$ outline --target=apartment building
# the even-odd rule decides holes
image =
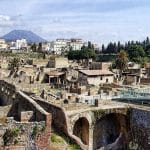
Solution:
[[[84,44],[82,40],[83,39],[71,39],[70,42],[70,46],[72,50],[81,50],[81,49]]]
[[[69,49],[76,50],[81,50],[81,49],[84,44],[83,40],[81,39],[55,39],[57,40],[50,43],[50,51],[54,53],[54,54],[58,54],[58,55],[63,53],[64,52],[71,50]]]
[[[10,45],[10,49],[13,50],[26,50],[28,46],[28,44],[26,39],[19,39],[14,42],[11,42]]]
[[[59,54],[57,55],[62,54],[62,52],[70,50],[69,49],[69,44],[68,46],[69,40],[65,39],[56,39],[56,41],[52,41],[50,44],[50,51],[55,54]]]

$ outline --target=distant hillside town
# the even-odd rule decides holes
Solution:
[[[61,54],[70,50],[81,50],[82,46],[85,46],[89,43],[80,39],[73,38],[71,39],[57,39],[54,41],[49,41],[44,40],[32,32],[23,30],[15,30],[13,31],[12,31],[1,38],[0,39],[0,51],[5,50],[9,51],[10,50],[15,52],[16,50],[31,51],[37,51],[37,50],[40,44],[41,46],[42,51],[46,51],[50,53],[61,55]],[[98,46],[99,45],[94,44],[95,49],[99,49]]]

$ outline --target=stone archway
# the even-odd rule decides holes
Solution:
[[[127,117],[125,115],[116,113],[110,113],[112,114],[108,114],[96,121],[94,128],[93,135],[93,149],[96,150],[101,148],[104,147],[109,150],[113,149],[117,149],[126,150],[127,142],[127,138],[128,126]]]
[[[82,142],[86,145],[90,144],[89,143],[89,124],[88,120],[84,117],[80,118],[75,122],[73,129],[73,134],[81,139]]]

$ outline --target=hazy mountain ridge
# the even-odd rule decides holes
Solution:
[[[46,40],[37,35],[31,31],[23,30],[14,30],[10,32],[2,37],[3,38],[8,42],[16,41],[18,39],[26,39],[28,43],[35,43],[46,42]]]

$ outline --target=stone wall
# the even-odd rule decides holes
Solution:
[[[47,129],[45,125],[45,122],[33,122],[27,123],[17,122],[11,117],[12,118],[7,118],[7,124],[0,126],[0,150],[10,149],[17,150],[33,149],[36,150],[49,150],[50,148],[50,131],[47,132]],[[7,138],[4,138],[5,137]],[[39,138],[40,137],[42,138]]]
[[[52,116],[52,126],[55,127],[56,130],[63,132],[67,134],[68,130],[67,132],[67,126],[66,117],[63,109],[54,105],[39,99],[35,99],[38,104],[42,107],[48,112],[52,114],[53,118]]]
[[[24,93],[20,91],[17,92],[15,86],[12,85],[4,81],[0,80],[0,96],[2,101],[1,102],[2,106],[9,105],[10,105],[6,115],[7,117],[11,118],[13,118],[8,121],[0,125],[0,150],[7,149],[12,149],[16,150],[27,149],[49,150],[50,148],[50,142],[51,122],[52,118],[50,113],[46,112],[41,106],[34,101],[34,100]],[[14,140],[14,137],[4,146],[3,136],[6,132],[8,134],[12,133],[16,136]],[[10,138],[10,135],[6,136]],[[12,129],[16,129],[15,131]],[[5,118],[4,122],[6,119],[6,117]],[[15,122],[18,121],[20,122]],[[34,133],[34,138],[33,136]],[[17,131],[17,135],[16,134]]]
[[[74,133],[70,132],[69,128],[70,124],[68,124],[68,120],[69,118],[67,117],[63,108],[59,107],[49,103],[50,102],[46,102],[42,99],[39,99],[35,98],[35,101],[48,112],[52,114],[52,125],[56,131],[62,133],[66,134],[66,137],[67,135],[70,139],[71,140],[78,144],[81,148],[81,149],[86,150],[88,149],[88,146],[83,144],[79,138],[72,134]]]
[[[134,108],[132,110],[131,108],[130,117],[130,125],[131,131],[130,135],[131,139],[130,138],[131,142],[130,143],[132,147],[132,144],[139,149],[148,150],[150,149],[150,112],[149,110],[145,110]]]
[[[47,112],[38,104],[31,98],[22,92],[20,90],[16,95],[16,99],[18,106],[18,117],[23,120],[27,118],[28,121],[29,119],[29,122],[38,121],[38,122],[43,121],[45,121],[45,129],[37,136],[35,140],[35,144],[37,145],[38,149],[43,150],[48,150],[50,146],[49,140],[50,138],[51,127],[51,123],[52,119],[50,113]]]
[[[15,96],[16,89],[14,85],[8,83],[3,80],[0,80],[0,106],[4,106],[12,104]]]
[[[36,121],[45,121],[47,116],[50,114],[48,113],[39,105],[31,98],[22,92],[19,91],[16,95],[16,100],[15,98],[16,103],[15,104],[18,109],[16,110],[18,111],[17,115],[18,115],[17,117],[20,121],[21,119],[21,113],[24,112],[28,112],[32,111],[33,112],[32,115],[29,120],[30,122],[33,121],[31,122]]]

